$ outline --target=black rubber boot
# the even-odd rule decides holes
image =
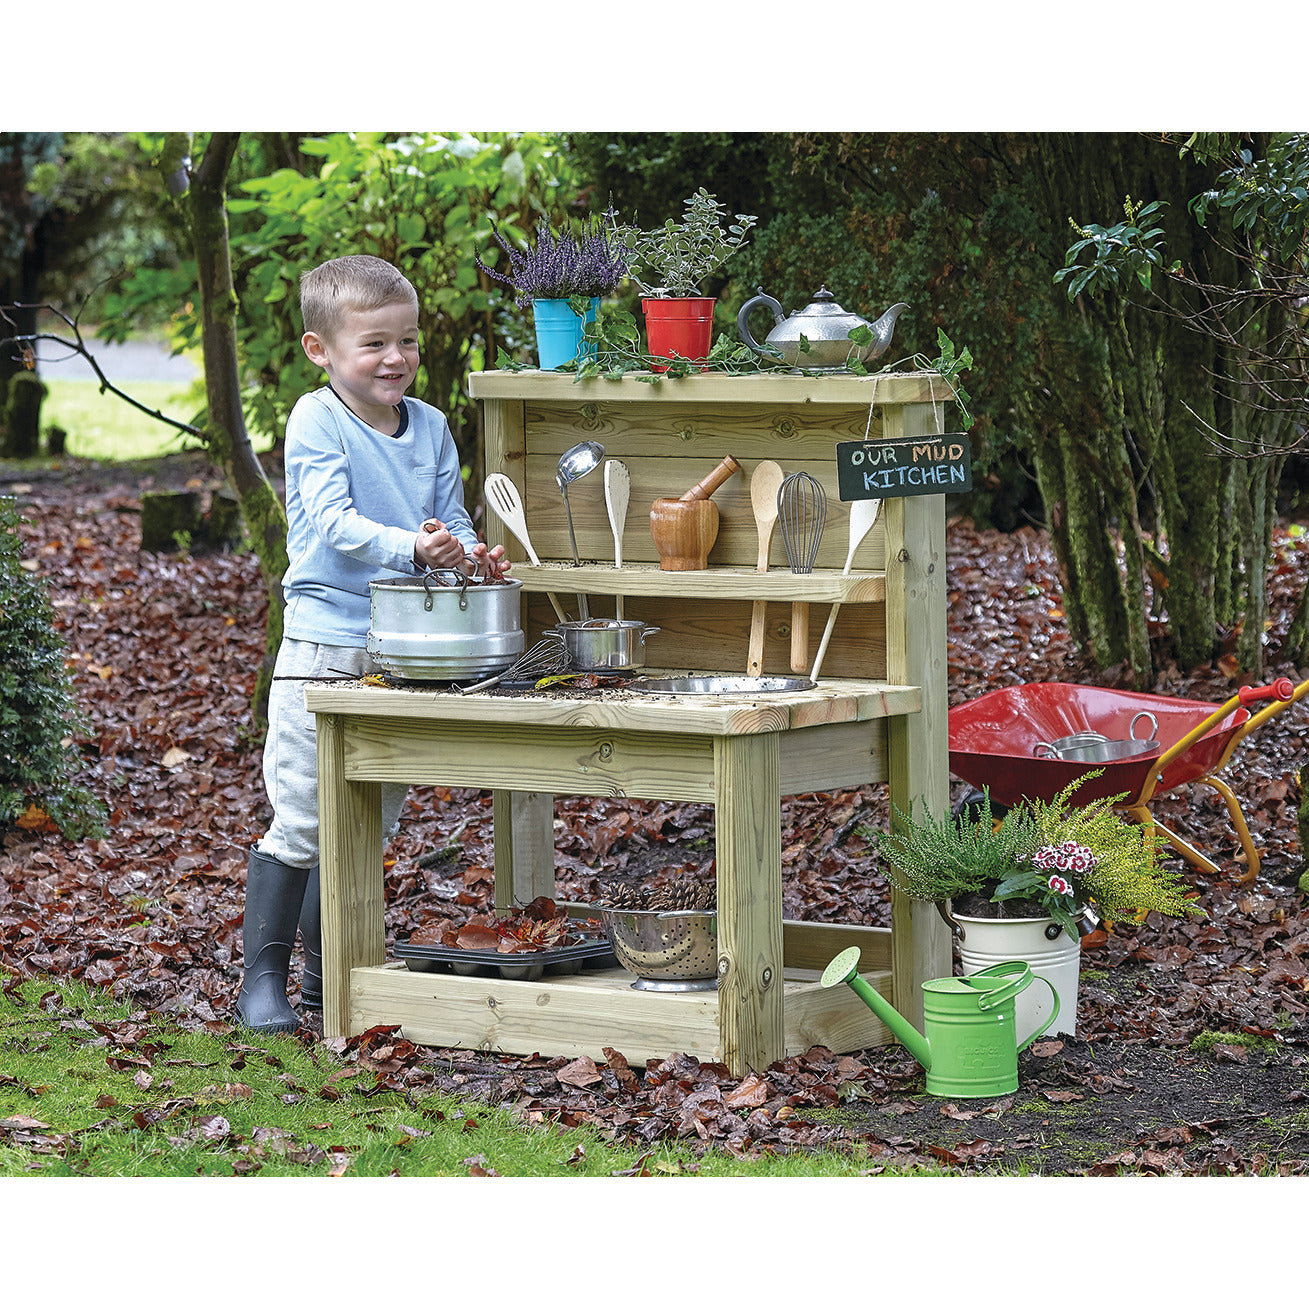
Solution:
[[[321,912],[319,870],[316,866],[310,870],[299,918],[299,927],[305,962],[301,985],[301,1002],[304,1008],[311,1010],[321,1010],[323,1006],[321,935]]]
[[[236,1003],[237,1020],[251,1030],[269,1032],[292,1032],[301,1024],[286,995],[290,960],[298,920],[311,870],[291,867],[252,848],[249,857],[243,931],[245,969],[242,987]]]

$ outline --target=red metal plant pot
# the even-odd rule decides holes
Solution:
[[[689,298],[643,298],[642,303],[646,324],[648,354],[672,359],[675,355],[690,362],[707,358],[711,346],[715,299],[711,297]],[[652,371],[666,371],[666,365],[651,364]]]

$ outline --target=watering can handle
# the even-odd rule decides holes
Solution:
[[[978,1010],[985,1012],[1010,999],[1027,988],[1035,978],[1029,966],[1024,966],[1022,971],[1015,973],[1012,981],[994,990],[984,992],[978,999]],[[1001,969],[1006,969],[1013,965],[994,965],[990,968],[979,970],[983,974],[993,975]]]
[[[1053,1004],[1053,1009],[1047,1020],[1022,1043],[1016,1048],[1019,1053],[1028,1048],[1035,1040],[1039,1036],[1046,1031],[1058,1016],[1060,1007],[1058,992],[1049,979],[1040,974],[1031,974],[1032,980],[1038,980],[1047,985],[1051,992]]]

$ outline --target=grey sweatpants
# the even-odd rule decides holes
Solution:
[[[365,649],[321,644],[285,638],[280,646],[269,701],[268,728],[263,757],[263,781],[274,812],[273,823],[257,843],[259,851],[295,868],[311,868],[319,862],[317,765],[315,717],[304,708],[304,687],[309,680],[376,673],[382,671]],[[383,839],[394,836],[409,786],[385,783],[381,788]]]

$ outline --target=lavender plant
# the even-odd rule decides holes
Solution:
[[[588,298],[612,294],[628,273],[627,252],[613,238],[603,218],[596,218],[557,233],[544,218],[537,225],[535,239],[524,251],[510,243],[493,221],[492,228],[496,241],[508,257],[508,273],[495,270],[475,257],[476,266],[490,277],[514,289],[516,303],[522,307],[537,299],[566,299],[576,296]]]

